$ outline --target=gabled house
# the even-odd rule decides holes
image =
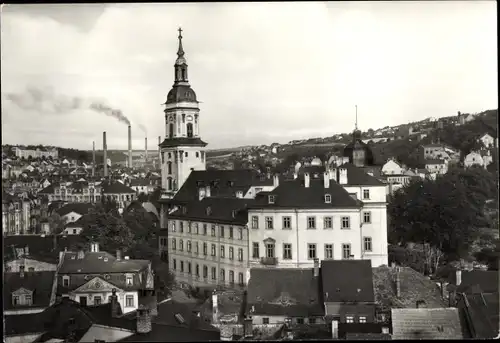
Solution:
[[[88,214],[91,209],[95,208],[94,204],[86,203],[71,203],[63,206],[56,210],[56,211],[66,223],[73,223],[80,219],[83,215]]]
[[[399,175],[403,174],[404,170],[400,164],[393,158],[390,158],[382,167],[381,174],[386,175]]]
[[[425,161],[425,169],[430,173],[441,175],[443,175],[447,173],[448,169],[448,165],[446,161],[441,159],[430,159]]]
[[[478,140],[482,142],[485,148],[493,148],[495,144],[495,138],[489,134],[487,133],[485,133],[479,137]]]

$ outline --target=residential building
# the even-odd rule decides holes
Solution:
[[[165,105],[165,139],[160,145],[162,184],[162,188],[165,190],[164,197],[168,198],[172,198],[176,191],[180,189],[188,177],[192,170],[206,170],[205,150],[204,149],[207,144],[201,140],[199,127],[200,123],[199,108],[199,103],[197,100],[196,94],[188,82],[188,68],[182,44],[182,38],[181,31],[179,31],[179,44],[177,54],[177,59],[174,66],[175,76],[175,80],[171,90],[169,91]]]
[[[130,182],[129,187],[135,190],[137,194],[141,194],[141,193],[145,194],[149,194],[153,192],[154,190],[154,186],[150,180],[141,178],[139,179],[131,179]]]
[[[465,156],[464,161],[464,168],[468,168],[472,166],[478,166],[486,168],[492,161],[491,156],[489,155],[485,155],[486,159],[486,162],[480,152],[471,151],[468,155]]]
[[[2,190],[2,219],[3,235],[20,235],[28,232],[31,227],[31,202],[27,199],[22,199],[16,196],[10,194]]]
[[[71,203],[64,205],[56,210],[55,212],[61,217],[63,221],[67,223],[71,223],[75,222],[80,219],[83,215],[88,214],[91,209],[95,209],[94,205],[90,203]]]
[[[85,306],[97,305],[109,302],[114,289],[118,295],[118,301],[124,313],[136,310],[139,305],[139,295],[145,291],[154,290],[154,281],[150,260],[131,260],[126,256],[122,257],[119,250],[116,257],[106,252],[99,251],[98,243],[91,243],[91,251],[61,252],[60,265],[58,272],[58,292],[64,296],[68,296],[72,300],[76,301]]]
[[[382,166],[381,173],[383,175],[401,175],[405,171],[399,163],[393,158],[391,158]]]
[[[14,147],[15,156],[22,159],[28,159],[43,158],[41,157],[56,159],[58,158],[58,150],[55,148],[50,149],[46,148],[26,149],[19,147]]]
[[[482,142],[485,148],[493,148],[495,144],[495,138],[489,134],[487,133],[486,133],[481,136],[480,136],[478,140]]]
[[[439,175],[443,175],[447,173],[448,169],[448,164],[445,160],[441,159],[430,159],[425,161],[425,169],[430,173],[431,173]]]

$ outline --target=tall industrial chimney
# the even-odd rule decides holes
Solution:
[[[148,150],[147,137],[145,137],[145,164],[147,163],[148,157]]]
[[[106,137],[106,133],[104,130],[103,135],[103,157],[104,173],[104,177],[106,177],[108,176],[107,155],[107,146]]]
[[[161,140],[161,136],[158,136],[158,165],[161,170],[161,162],[162,164],[161,157],[161,146],[160,148]]]
[[[93,146],[92,163],[92,177],[96,176],[95,175],[95,161],[96,157],[95,152],[95,141],[93,141]]]
[[[128,167],[131,168],[132,168],[132,138],[131,127],[129,124],[128,129]]]

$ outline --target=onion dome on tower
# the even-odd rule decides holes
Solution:
[[[182,29],[179,28],[179,37],[178,35],[179,43],[177,55],[178,56],[174,66],[175,74],[175,80],[174,84],[168,94],[165,104],[168,104],[184,102],[193,102],[198,103],[197,99],[196,94],[189,84],[188,79],[188,66],[186,60],[184,56],[185,55],[182,44]]]
[[[365,143],[361,139],[361,132],[358,128],[357,123],[357,105],[356,107],[356,119],[355,130],[353,131],[352,138],[353,136],[352,142],[348,144],[344,147],[343,156],[349,158],[349,162],[353,164],[358,167],[373,166],[374,162],[373,153],[370,147]]]

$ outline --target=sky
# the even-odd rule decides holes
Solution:
[[[158,136],[165,136],[163,105],[172,86],[178,39],[178,26],[183,28],[183,43],[189,70],[189,80],[200,102],[200,134],[210,149],[272,143],[352,132],[355,122],[355,106],[358,105],[358,125],[361,130],[375,129],[424,119],[455,115],[460,112],[477,112],[498,107],[496,1],[462,1],[382,2],[178,3],[156,4],[79,4],[3,5],[1,16],[1,36],[2,144],[41,144],[91,150],[93,140],[99,148],[102,144],[102,132],[106,130],[108,149],[127,149],[127,124],[108,114],[122,115],[132,123],[134,149],[143,149],[146,135],[151,149],[156,149]],[[81,106],[82,102],[100,103],[100,111]]]

